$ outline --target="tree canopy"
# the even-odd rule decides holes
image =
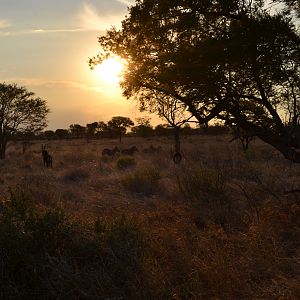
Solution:
[[[109,130],[113,132],[115,131],[119,136],[120,142],[121,142],[122,135],[126,133],[127,128],[134,126],[134,123],[130,118],[126,117],[118,116],[114,116],[107,124]]]
[[[33,133],[41,131],[42,129],[46,127],[47,123],[46,117],[49,112],[49,110],[46,105],[46,101],[36,96],[33,92],[29,92],[25,87],[20,87],[15,84],[0,83],[0,158],[4,160],[5,156],[6,144],[16,133]]]
[[[285,11],[274,13],[264,7],[264,1],[230,0],[210,0],[206,1],[188,0],[138,0],[129,10],[129,14],[122,23],[120,31],[113,28],[107,31],[106,35],[99,37],[100,53],[89,61],[91,65],[99,63],[110,54],[115,54],[127,60],[128,64],[121,84],[125,97],[137,99],[141,109],[151,110],[158,99],[167,99],[179,102],[189,115],[195,117],[200,124],[205,124],[214,119],[222,119],[227,125],[237,126],[255,133],[260,138],[277,149],[288,159],[300,162],[300,154],[296,151],[300,146],[300,140],[297,132],[299,125],[300,101],[300,36],[292,20],[291,14]]]

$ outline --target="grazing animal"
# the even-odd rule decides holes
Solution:
[[[44,159],[45,160],[44,164],[44,166],[46,162],[46,167],[51,167],[52,169],[52,157],[48,152],[46,156]]]
[[[48,168],[49,167],[53,168],[52,167],[52,156],[50,155],[46,149],[46,148],[47,147],[42,145],[42,154],[44,165],[45,166]]]
[[[138,152],[138,150],[136,146],[132,146],[132,147],[128,149],[124,149],[120,152],[124,155],[129,155],[133,156],[135,152]]]
[[[115,154],[120,152],[119,148],[117,147],[112,148],[114,149],[109,149],[107,148],[103,149],[102,154],[102,156],[107,155],[113,157],[114,157]]]

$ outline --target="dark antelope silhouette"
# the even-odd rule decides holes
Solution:
[[[109,156],[114,157],[115,154],[120,152],[119,148],[117,147],[112,148],[114,149],[109,149],[107,148],[103,149],[102,153],[103,157],[105,155]]]
[[[120,152],[124,155],[129,155],[133,156],[135,152],[139,151],[138,150],[136,146],[132,146],[132,147],[128,149],[124,149]]]
[[[42,154],[44,165],[45,166],[48,168],[49,167],[53,168],[52,167],[52,157],[46,149],[46,144],[45,147],[43,144],[42,146]]]

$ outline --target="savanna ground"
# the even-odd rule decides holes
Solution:
[[[238,142],[228,143],[231,137],[226,135],[202,135],[182,138],[183,162],[176,166],[169,155],[174,141],[168,138],[124,138],[121,145],[115,140],[93,140],[88,143],[84,140],[48,141],[47,148],[53,157],[53,169],[43,167],[41,152],[41,141],[33,142],[23,155],[21,143],[10,143],[5,161],[0,164],[0,197],[2,201],[0,215],[0,299],[300,299],[300,205],[298,193],[284,193],[290,190],[300,188],[300,166],[286,160],[272,148],[258,140],[252,142],[248,151],[244,154]],[[135,144],[140,150],[133,158],[118,156],[112,158],[100,156],[102,149],[116,145],[124,149]],[[163,149],[158,153],[145,153],[141,150],[151,145],[161,145]]]

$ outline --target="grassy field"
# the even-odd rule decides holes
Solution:
[[[252,142],[247,153],[243,152],[238,142],[228,143],[231,137],[224,135],[211,136],[203,135],[182,138],[183,159],[181,165],[174,165],[171,157],[173,140],[168,138],[125,138],[120,145],[117,140],[93,140],[88,143],[84,140],[48,141],[47,148],[53,157],[53,168],[44,168],[40,149],[43,142],[34,141],[23,155],[21,142],[11,143],[8,147],[6,160],[0,164],[0,198],[1,202],[0,219],[0,299],[300,299],[300,205],[298,193],[285,193],[290,190],[300,188],[300,167],[286,160],[277,151],[257,140]],[[132,158],[118,155],[113,158],[100,156],[105,147],[112,148],[117,145],[121,149],[136,145],[140,151]],[[159,153],[145,153],[141,150],[150,146],[163,146]]]

